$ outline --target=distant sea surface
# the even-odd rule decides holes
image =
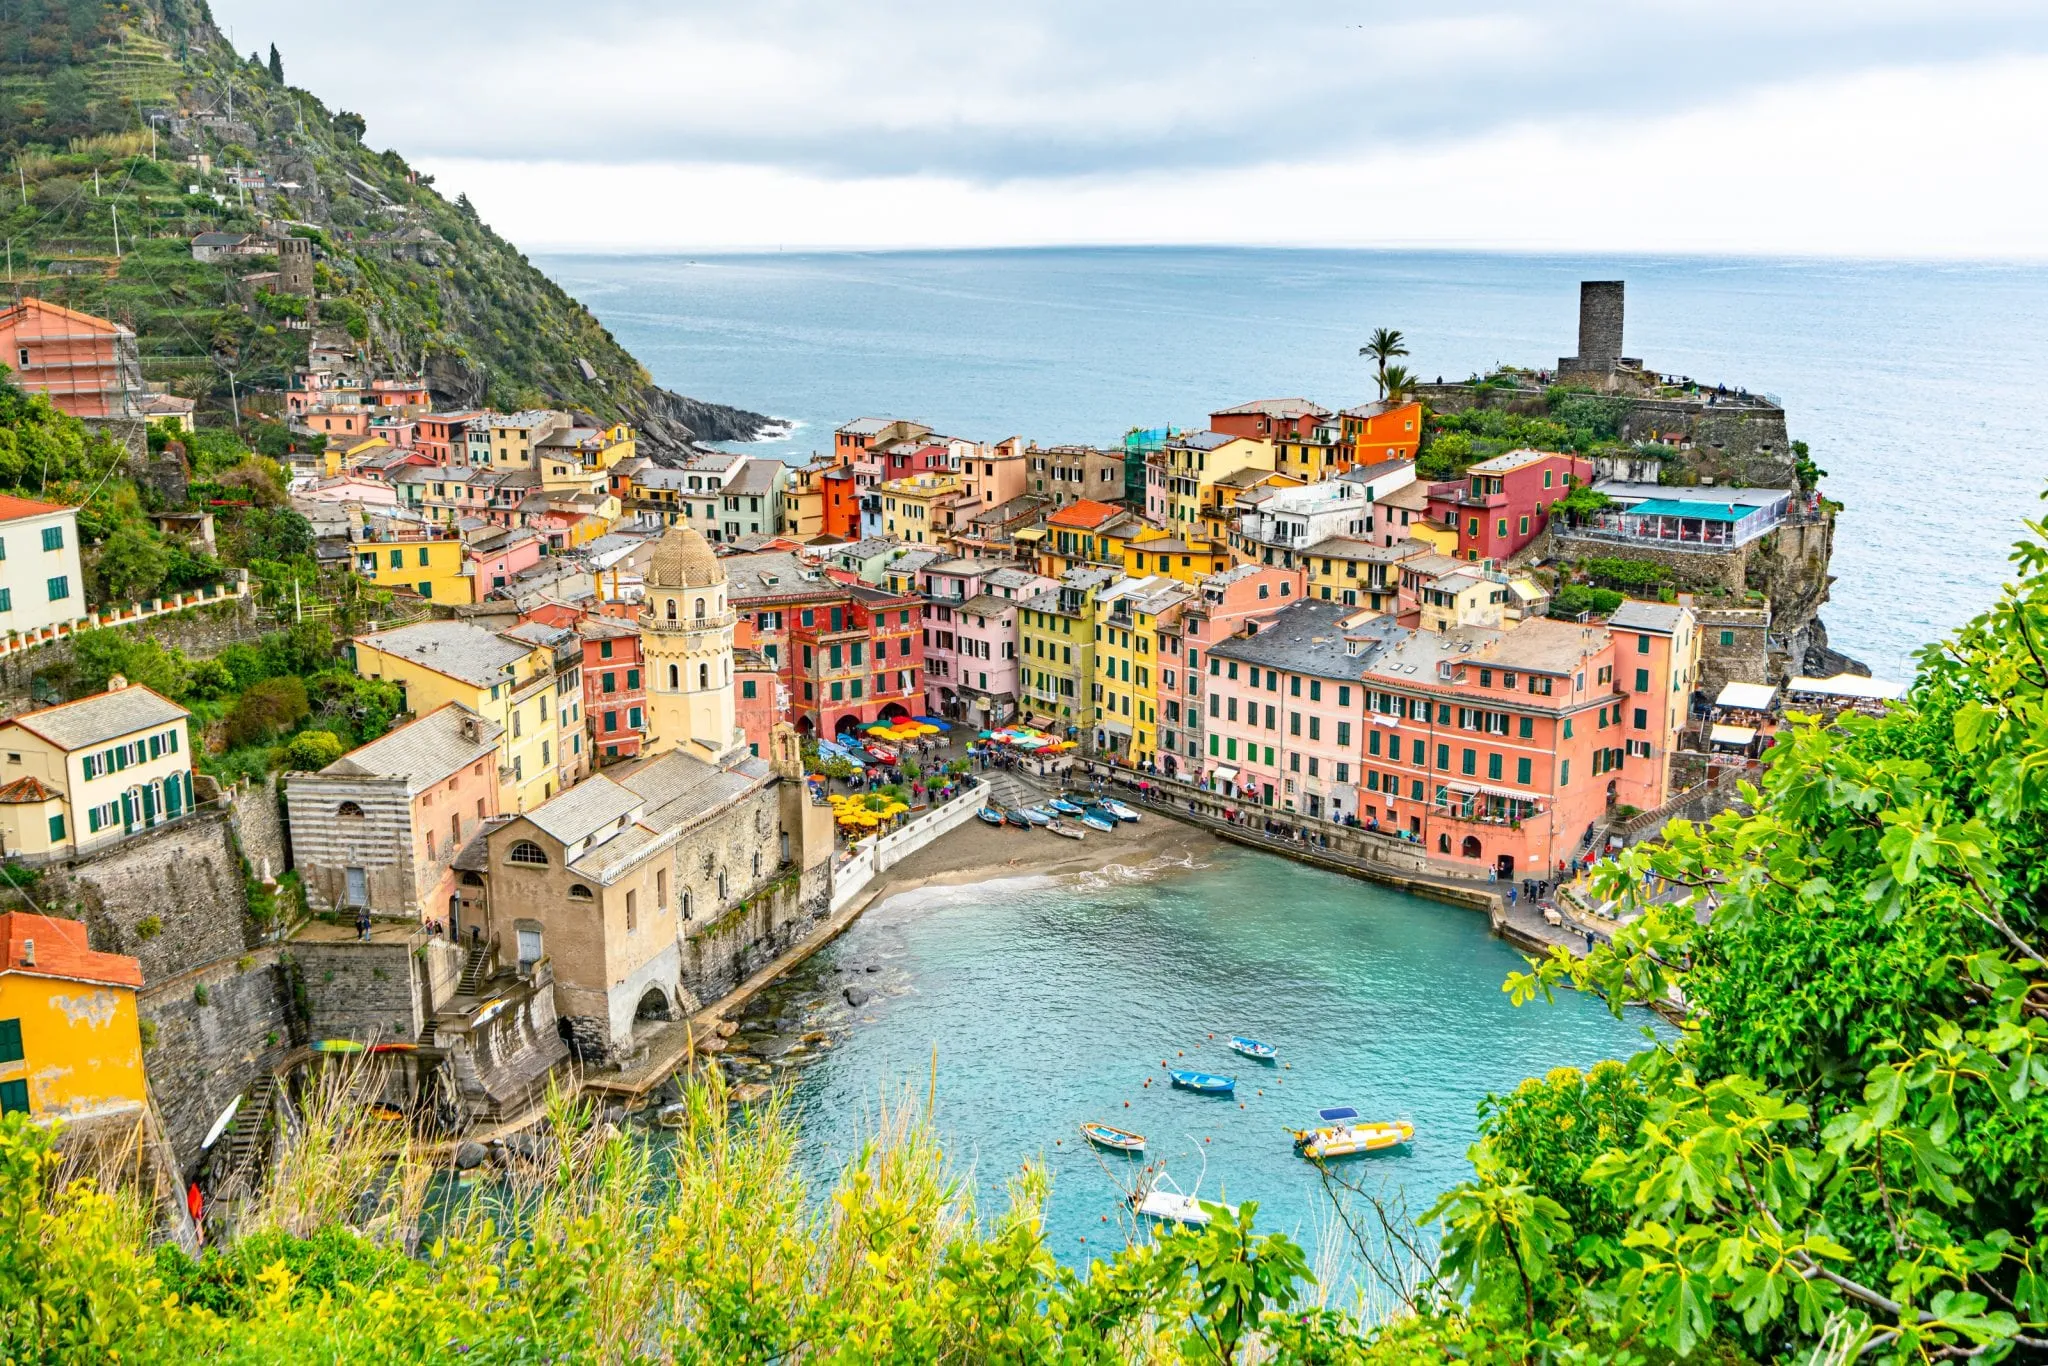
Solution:
[[[1210,410],[1254,398],[1303,395],[1334,408],[1371,398],[1374,388],[1357,348],[1376,325],[1402,329],[1416,374],[1459,378],[1501,362],[1546,366],[1575,350],[1578,280],[1627,280],[1627,350],[1655,369],[1778,396],[1847,510],[1838,526],[1833,599],[1823,611],[1834,645],[1886,676],[1909,677],[1911,652],[1984,609],[2009,577],[2006,553],[2048,482],[2048,267],[2017,265],[1168,248],[661,257],[547,256],[539,264],[592,308],[667,388],[788,418],[789,434],[751,449],[799,461],[829,447],[833,427],[861,415],[909,416],[960,437],[1110,443],[1132,427],[1203,425]]]

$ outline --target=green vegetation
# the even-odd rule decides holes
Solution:
[[[688,1120],[668,1152],[555,1101],[535,1160],[503,1183],[481,1182],[424,1236],[431,1168],[351,1098],[378,1092],[347,1066],[328,1071],[299,1110],[298,1138],[252,1203],[212,1222],[213,1246],[198,1260],[151,1240],[152,1202],[122,1183],[132,1163],[80,1174],[57,1161],[46,1132],[12,1116],[0,1122],[0,1356],[51,1362],[224,1360],[1155,1363],[1222,1362],[1414,1366],[1451,1360],[1581,1366],[2032,1359],[2048,1348],[2048,863],[2048,524],[2016,553],[2020,585],[1922,662],[1910,699],[1882,716],[1785,730],[1741,807],[1636,849],[1596,876],[1594,894],[1638,915],[1585,960],[1559,951],[1506,983],[1518,1005],[1570,984],[1622,1006],[1683,991],[1691,1010],[1678,1033],[1626,1061],[1554,1071],[1484,1103],[1471,1174],[1415,1223],[1334,1169],[1325,1177],[1382,1301],[1370,1325],[1331,1306],[1291,1239],[1256,1232],[1254,1204],[1200,1232],[1164,1233],[1072,1273],[1053,1259],[1038,1218],[1049,1188],[1042,1168],[1019,1173],[1007,1209],[978,1221],[967,1182],[944,1161],[924,1106],[899,1107],[823,1193],[799,1177],[796,1132],[777,1102],[750,1116],[729,1105],[715,1069],[686,1094]],[[1685,894],[1676,903],[1643,897],[1647,872]]]
[[[1554,618],[1566,620],[1578,620],[1589,613],[1596,616],[1605,616],[1621,606],[1626,596],[1619,591],[1569,582],[1559,587],[1553,596],[1548,615]]]
[[[1409,355],[1404,336],[1399,330],[1381,327],[1373,331],[1367,344],[1359,348],[1359,355],[1373,358],[1378,392],[1382,399],[1389,397],[1389,378],[1390,362],[1395,358]]]
[[[10,280],[52,301],[125,322],[137,333],[146,377],[224,417],[234,393],[282,388],[306,357],[308,332],[285,325],[313,318],[346,333],[397,374],[428,370],[465,396],[510,409],[548,402],[633,420],[661,402],[645,371],[592,316],[478,219],[467,199],[445,200],[397,153],[367,147],[363,121],[281,81],[282,63],[254,63],[226,48],[197,0],[24,0],[0,8],[0,149],[19,169],[0,208],[0,235],[11,240]],[[259,232],[267,219],[294,222],[317,246],[316,303],[243,278],[279,268],[275,256],[236,256],[215,264],[193,261],[188,239],[202,231]],[[227,179],[232,168],[264,172],[275,185],[265,206]],[[740,436],[750,414],[699,413],[706,437]]]
[[[1455,413],[1427,412],[1418,469],[1421,478],[1453,478],[1471,464],[1511,450],[1524,448],[1587,454],[1626,449],[1621,430],[1628,411],[1627,400],[1553,385],[1539,402],[1531,398],[1500,407],[1480,405]]]
[[[1652,562],[1601,557],[1585,560],[1583,568],[1590,581],[1598,586],[1619,590],[1627,594],[1640,597],[1657,597],[1675,575],[1667,566]]]

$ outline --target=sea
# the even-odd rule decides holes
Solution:
[[[1121,248],[694,256],[541,256],[536,262],[588,306],[667,388],[774,415],[786,424],[751,449],[797,462],[830,448],[832,428],[858,415],[906,416],[970,439],[1112,443],[1133,427],[1202,426],[1211,410],[1253,398],[1300,395],[1337,408],[1373,397],[1369,367],[1357,350],[1376,326],[1402,330],[1415,374],[1457,379],[1504,362],[1546,366],[1575,351],[1578,281],[1625,280],[1627,352],[1657,370],[1776,396],[1828,475],[1824,491],[1846,507],[1838,525],[1832,599],[1822,613],[1834,645],[1885,677],[1910,678],[1914,653],[1987,607],[2010,576],[2006,556],[2048,483],[2048,408],[2037,385],[2048,372],[2048,269],[2040,265],[1310,250]]]

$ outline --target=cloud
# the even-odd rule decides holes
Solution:
[[[1074,243],[1231,243],[1934,256],[2041,256],[2048,195],[2029,172],[2048,155],[2048,57],[2013,57],[1929,66],[1897,67],[1765,88],[1654,118],[1532,118],[1422,146],[1216,167],[988,179],[951,173],[831,175],[779,163],[520,161],[449,157],[425,160],[445,191],[465,190],[498,230],[532,249],[646,250],[801,247],[995,246]]]

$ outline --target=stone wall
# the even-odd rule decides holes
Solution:
[[[245,883],[230,834],[230,814],[218,808],[207,808],[127,838],[107,849],[47,870],[44,903],[54,913],[69,913],[86,923],[92,948],[139,958],[146,986],[207,963],[240,957],[253,944]]]
[[[179,649],[193,657],[213,657],[232,644],[254,640],[276,627],[259,617],[252,598],[244,597],[161,617],[131,626],[110,628],[138,638],[148,638]],[[0,704],[10,713],[28,708],[32,680],[40,676],[55,686],[68,682],[74,661],[74,644],[68,635],[32,649],[11,653],[0,659]]]
[[[342,1037],[364,1041],[420,1042],[436,1000],[452,996],[452,981],[459,972],[461,951],[446,941],[415,935],[406,939],[363,943],[355,940],[296,940],[291,947],[303,980],[309,1034],[315,1038]],[[445,993],[438,998],[433,993],[437,981]]]
[[[254,877],[271,882],[289,867],[286,830],[275,776],[266,775],[262,780],[242,784],[232,790],[232,825],[243,856]]]
[[[684,946],[682,977],[684,988],[696,999],[685,1006],[694,1009],[727,995],[755,972],[791,947],[829,913],[829,893],[823,885],[806,887],[803,878],[787,878],[778,881],[716,921],[691,934]]]
[[[1532,555],[1568,562],[1609,557],[1658,564],[1672,570],[1679,588],[1719,589],[1735,594],[1742,592],[1752,547],[1747,546],[1725,552],[1688,551],[1613,541],[1576,533],[1553,523],[1546,531],[1544,544],[1538,550],[1532,542]]]
[[[1769,653],[1770,606],[1765,605],[1743,608],[1698,608],[1701,638],[1698,689],[1711,701],[1730,682],[1764,683],[1770,680]],[[1731,638],[1726,644],[1722,641],[1725,634]]]
[[[290,970],[282,951],[273,945],[146,985],[137,1002],[145,1037],[144,1060],[154,1101],[182,1171],[195,1171],[206,1131],[233,1099],[243,1093],[293,1041]]]

